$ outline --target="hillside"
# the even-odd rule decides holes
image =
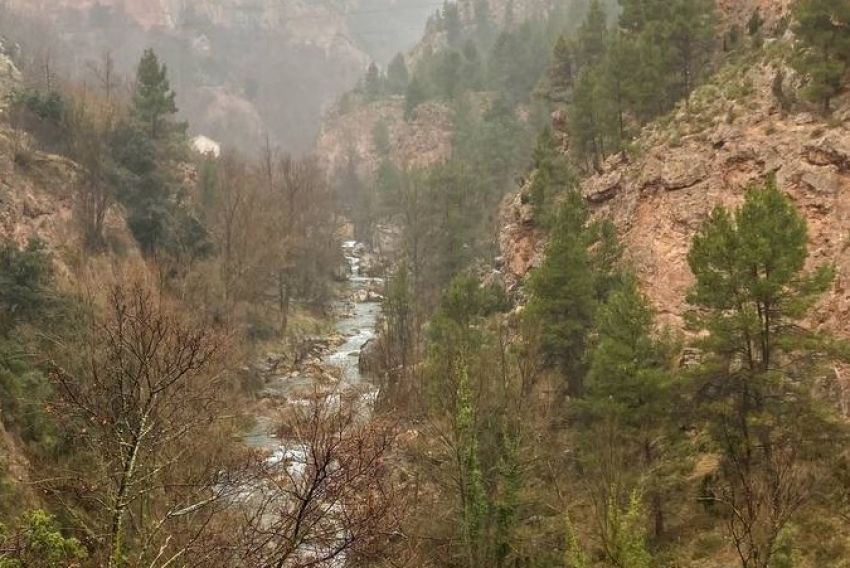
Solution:
[[[850,34],[848,0],[457,0],[429,6],[413,0],[9,0],[0,28],[0,567],[111,568],[189,566],[196,568],[850,568]],[[402,46],[405,26],[426,8],[430,15],[419,43]],[[121,69],[137,68],[134,81],[115,81],[102,46],[114,48]],[[83,74],[62,77],[63,64]]]
[[[387,53],[408,47],[420,34],[428,10],[415,1],[353,0],[345,3],[292,0],[281,2],[246,0],[214,0],[198,2],[114,0],[96,2],[88,0],[39,1],[15,0],[4,4],[3,27],[8,35],[28,45],[27,52],[35,59],[49,52],[57,69],[68,70],[78,79],[93,81],[92,62],[99,66],[107,50],[114,58],[119,71],[130,76],[143,48],[154,47],[170,67],[182,114],[196,132],[252,152],[264,143],[267,132],[274,142],[290,150],[307,151],[315,140],[321,116],[339,95],[353,86],[372,59],[383,59]],[[397,24],[395,30],[364,29],[363,18],[379,16]],[[35,38],[51,38],[46,43]]]
[[[627,262],[634,270],[665,323],[681,328],[686,292],[694,281],[685,259],[692,237],[715,206],[739,206],[747,187],[771,174],[804,214],[810,227],[811,266],[831,264],[837,268],[837,281],[818,311],[815,323],[843,333],[850,333],[850,296],[844,283],[850,278],[850,260],[845,256],[850,230],[850,98],[838,101],[833,115],[827,119],[801,105],[784,111],[775,87],[778,72],[783,74],[783,96],[792,97],[797,77],[781,60],[782,46],[776,44],[773,56],[758,56],[726,65],[709,83],[698,90],[672,114],[647,127],[637,140],[634,154],[613,156],[603,166],[603,171],[584,180],[580,186],[596,217],[613,220],[625,246]],[[541,262],[545,241],[544,233],[534,229],[533,210],[514,195],[503,206],[502,248],[509,282],[515,283]]]
[[[451,155],[452,119],[455,111],[447,97],[438,95],[425,96],[428,104],[410,117],[405,117],[407,103],[404,90],[410,85],[401,85],[401,93],[382,93],[376,102],[356,91],[349,93],[324,116],[316,153],[331,164],[331,173],[341,162],[339,157],[349,155],[364,162],[357,167],[364,173],[375,173],[378,160],[373,149],[369,148],[374,127],[380,122],[386,123],[391,133],[392,159],[400,166],[424,167],[437,164]],[[546,21],[555,10],[562,11],[569,21],[577,22],[583,5],[580,0],[558,3],[551,0],[490,0],[484,3],[473,0],[461,0],[456,6],[458,33],[483,54],[493,48],[492,43],[500,33],[517,33],[524,23]],[[439,11],[429,21],[424,34],[409,51],[401,53],[409,75],[414,76],[420,67],[428,67],[427,59],[437,54],[461,50],[461,40],[455,39],[458,45],[450,45],[444,15]],[[486,83],[467,88],[473,100],[472,105],[478,109],[485,108],[494,95]]]

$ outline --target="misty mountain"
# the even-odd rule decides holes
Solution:
[[[316,135],[322,113],[337,96],[353,86],[371,61],[384,62],[396,52],[409,48],[421,34],[428,14],[439,5],[422,0],[198,0],[12,0],[6,2],[0,25],[10,38],[24,44],[35,65],[42,65],[49,58],[57,72],[95,81],[91,68],[110,51],[121,73],[130,76],[143,48],[154,47],[168,65],[183,116],[193,125],[193,131],[247,149],[259,147],[268,135],[272,142],[289,150],[300,151],[310,147]]]

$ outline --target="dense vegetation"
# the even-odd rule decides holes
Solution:
[[[296,159],[270,148],[254,163],[231,152],[220,158],[192,153],[185,123],[180,123],[167,69],[150,49],[142,55],[130,94],[125,93],[109,56],[95,70],[96,88],[60,81],[49,69],[25,70],[25,81],[10,94],[7,102],[8,164],[15,183],[59,184],[73,205],[74,237],[60,246],[33,237],[23,244],[9,240],[0,245],[0,384],[4,447],[17,453],[4,457],[0,474],[0,564],[4,566],[167,566],[186,556],[190,565],[223,566],[253,552],[256,531],[231,503],[243,482],[260,484],[274,474],[239,439],[259,379],[239,369],[269,344],[290,364],[300,348],[300,336],[314,332],[328,310],[340,261],[336,214],[326,179],[313,158]]]
[[[850,553],[850,459],[845,448],[850,430],[837,402],[837,369],[850,361],[850,343],[809,325],[815,305],[835,282],[834,270],[810,258],[807,221],[770,176],[753,183],[737,208],[717,207],[701,224],[686,256],[693,277],[684,329],[663,328],[623,254],[616,227],[592,211],[578,183],[616,153],[638,155],[641,129],[672,113],[689,113],[689,95],[721,65],[762,54],[790,28],[796,39],[774,64],[796,68],[801,108],[829,115],[850,80],[850,13],[844,0],[797,0],[790,20],[767,32],[759,11],[743,26],[722,23],[711,0],[588,0],[519,22],[508,11],[498,25],[480,0],[469,17],[449,2],[428,23],[430,42],[415,57],[397,56],[384,71],[373,65],[340,106],[399,104],[409,127],[432,105],[449,110],[452,146],[446,161],[418,169],[398,162],[389,123],[378,122],[370,133],[379,164],[366,176],[353,157],[330,180],[314,157],[294,158],[267,147],[254,159],[229,149],[219,156],[192,153],[166,68],[151,49],[143,52],[132,87],[126,94],[108,56],[96,68],[96,87],[62,82],[44,65],[9,96],[4,128],[12,179],[33,183],[45,162],[67,168],[77,240],[51,248],[38,239],[0,244],[0,442],[18,451],[0,464],[0,568],[53,566],[417,566],[547,568],[718,566],[765,568],[845,567]],[[280,436],[293,444],[273,459],[244,445],[247,409],[258,392],[257,355],[284,352],[269,367],[292,378],[305,324],[327,316],[341,265],[339,246],[349,220],[355,237],[368,243],[380,224],[397,228],[397,252],[373,265],[385,278],[376,368],[381,389],[372,413],[346,393],[304,399],[273,418]],[[546,257],[519,289],[506,290],[492,267],[499,204],[520,179],[522,204],[534,211],[525,228],[547,236]]]
[[[846,425],[830,397],[836,377],[831,368],[850,355],[844,340],[808,330],[802,323],[833,278],[829,266],[806,272],[806,224],[770,178],[750,189],[740,210],[717,209],[693,241],[688,259],[697,281],[690,294],[687,335],[659,328],[652,308],[623,261],[614,226],[593,218],[575,185],[583,174],[597,170],[612,153],[640,153],[634,145],[642,127],[670,113],[688,113],[688,95],[721,66],[762,54],[768,37],[759,11],[740,26],[722,27],[713,2],[623,2],[617,11],[591,0],[580,26],[547,28],[558,19],[515,25],[500,33],[487,32],[479,21],[462,23],[450,4],[430,23],[447,40],[444,49],[425,53],[410,70],[399,57],[384,76],[374,67],[363,84],[367,102],[401,96],[404,82],[407,121],[427,102],[449,106],[454,116],[452,158],[425,171],[401,171],[386,152],[373,184],[378,205],[368,223],[390,219],[402,228],[404,261],[390,278],[385,307],[385,410],[414,423],[421,436],[406,452],[418,491],[403,533],[424,538],[411,557],[438,566],[688,566],[712,560],[749,567],[842,565],[847,527],[843,517]],[[549,233],[546,259],[523,287],[528,301],[516,310],[497,287],[482,285],[477,262],[493,238],[461,212],[471,207],[491,216],[511,178],[529,168],[523,195],[535,207],[535,224]],[[794,6],[795,50],[787,60],[801,71],[801,96],[829,111],[828,99],[847,87],[843,4],[803,0]],[[461,167],[475,174],[458,184],[444,173]],[[478,139],[467,127],[476,123],[499,137]],[[387,147],[386,125],[375,131],[376,148]],[[540,45],[552,51],[546,66],[534,55]],[[555,130],[537,119],[552,112]],[[475,181],[493,175],[483,194]],[[484,125],[496,115],[507,129]],[[457,209],[440,209],[445,198]],[[470,121],[468,109],[482,108]],[[771,33],[783,34],[787,21]]]

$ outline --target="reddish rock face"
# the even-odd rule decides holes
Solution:
[[[748,187],[774,173],[779,187],[788,195],[808,221],[810,242],[810,267],[834,263],[838,274],[834,288],[824,300],[812,323],[850,334],[850,297],[845,287],[850,278],[850,258],[845,251],[850,244],[850,106],[846,100],[830,122],[802,111],[784,116],[770,91],[776,69],[767,65],[750,70],[754,95],[743,101],[728,100],[719,91],[702,105],[692,102],[692,115],[683,111],[667,126],[646,132],[641,142],[642,156],[627,163],[611,164],[603,174],[593,176],[583,184],[584,194],[594,205],[595,214],[613,219],[626,246],[627,258],[665,322],[677,325],[681,323],[685,294],[693,279],[685,259],[692,238],[712,209],[719,205],[734,207],[741,203]]]
[[[810,323],[850,335],[850,166],[850,96],[835,102],[836,111],[829,120],[800,110],[785,114],[772,93],[777,67],[764,62],[735,76],[734,81],[752,81],[752,94],[736,100],[724,94],[724,85],[703,87],[692,96],[689,110],[674,111],[672,118],[647,128],[639,140],[636,158],[611,157],[601,172],[586,179],[581,188],[596,217],[611,219],[616,225],[625,248],[625,257],[657,309],[662,323],[681,328],[686,294],[693,280],[686,258],[694,234],[713,209],[719,205],[734,208],[742,202],[747,188],[774,173],[778,184],[809,222],[809,267],[834,264],[837,276],[834,286],[820,304]],[[544,236],[523,220],[526,209],[518,194],[503,206],[501,244],[507,282],[520,282],[540,260]],[[790,93],[793,74],[785,68],[786,88]]]

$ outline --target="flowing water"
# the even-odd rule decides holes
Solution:
[[[352,240],[343,244],[343,251],[350,267],[350,276],[345,284],[343,299],[339,301],[334,312],[341,314],[335,324],[335,332],[345,339],[323,355],[318,375],[315,364],[308,371],[277,376],[266,385],[263,395],[281,406],[315,404],[315,398],[308,393],[321,393],[329,404],[340,401],[343,396],[352,395],[359,396],[362,403],[356,407],[365,419],[370,415],[378,390],[359,370],[359,358],[361,350],[376,334],[376,326],[381,310],[380,298],[372,290],[382,284],[381,280],[360,275],[361,256],[366,248]],[[288,480],[296,487],[301,483],[308,471],[310,447],[307,441],[279,438],[276,433],[275,407],[268,412],[257,414],[255,428],[245,438],[246,443],[266,453],[265,462],[272,474]],[[270,488],[274,493],[276,485],[254,480],[236,485],[238,499],[244,504],[261,501]],[[337,541],[332,539],[328,544],[300,546],[295,557],[312,560],[322,557],[329,550],[333,550]],[[317,568],[345,568],[348,554],[342,553],[316,564]],[[330,370],[338,380],[330,389],[322,378]],[[345,538],[345,530],[331,519],[331,527],[337,526],[339,542]],[[329,502],[327,513],[335,511],[340,505]]]
[[[360,272],[361,256],[365,248],[355,241],[346,241],[343,245],[343,252],[349,265],[350,275],[344,286],[344,299],[337,303],[334,312],[341,314],[335,324],[335,331],[346,339],[343,343],[330,349],[321,359],[322,366],[337,371],[340,378],[339,383],[327,396],[336,397],[352,392],[359,393],[369,408],[377,395],[377,387],[359,372],[359,358],[361,350],[376,334],[376,325],[381,312],[381,305],[370,291],[383,283],[381,279],[362,276]],[[303,395],[319,385],[316,377],[305,373],[301,375],[287,375],[274,378],[266,386],[265,393],[278,400],[284,400],[290,404],[310,404]],[[270,459],[276,461],[283,459],[291,460],[298,456],[290,456],[291,449],[275,435],[273,417],[258,414],[255,427],[246,438],[246,442],[253,447],[265,449],[270,452]]]

